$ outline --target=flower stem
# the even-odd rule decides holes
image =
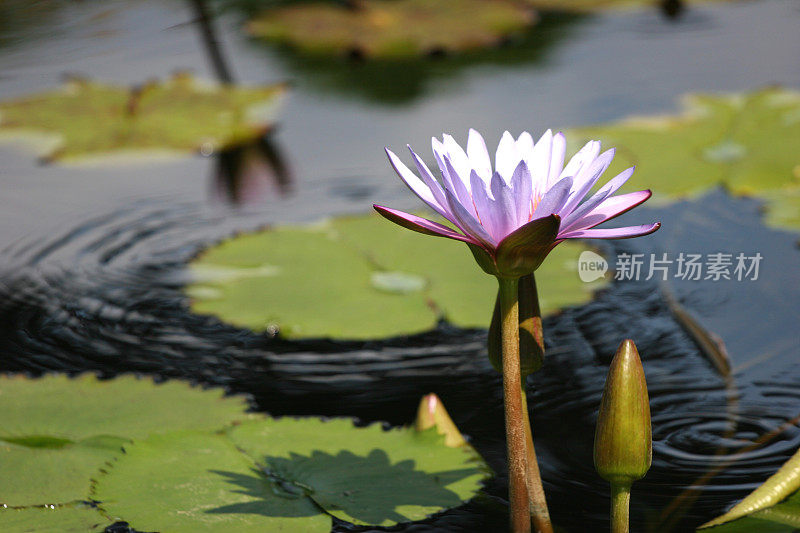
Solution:
[[[543,533],[553,533],[553,529],[550,518],[540,474],[538,463],[533,441],[530,420],[528,412],[527,401],[523,382],[522,394],[523,420],[525,428],[526,440],[527,462],[527,483],[529,502],[529,509],[532,523],[536,532]]]
[[[502,357],[506,436],[509,478],[509,496],[511,531],[515,533],[529,533],[531,528],[527,483],[527,453],[519,353],[519,321],[518,280],[514,278],[498,278],[500,297],[502,332]]]
[[[611,482],[612,499],[611,504],[611,529],[612,533],[629,533],[629,508],[631,483],[621,483]]]

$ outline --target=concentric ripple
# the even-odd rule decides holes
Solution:
[[[189,314],[182,288],[188,281],[185,263],[202,248],[234,232],[264,225],[265,215],[218,213],[195,205],[143,200],[40,239],[19,240],[0,254],[3,259],[0,292],[0,370],[36,373],[98,371],[105,375],[136,372],[188,379],[251,394],[256,408],[276,414],[344,415],[399,424],[411,421],[419,397],[432,390],[441,396],[456,422],[500,476],[487,485],[486,496],[434,519],[407,527],[407,531],[490,531],[505,519],[503,422],[501,383],[484,356],[485,332],[442,325],[434,331],[410,337],[364,342],[320,340],[288,341],[231,327],[213,318]],[[728,378],[718,375],[672,315],[656,283],[615,283],[589,304],[546,319],[547,362],[529,382],[537,446],[553,515],[572,532],[607,528],[607,486],[592,470],[592,445],[595,419],[609,359],[623,337],[635,338],[646,368],[653,414],[654,464],[646,479],[636,485],[633,524],[680,531],[709,519],[771,474],[800,446],[800,392],[792,385],[800,374],[794,360],[779,354],[770,360],[772,377],[752,379],[746,369]],[[694,207],[702,213],[731,200],[712,197]],[[574,501],[583,502],[580,514],[575,512]]]

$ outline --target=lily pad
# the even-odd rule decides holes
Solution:
[[[461,51],[478,49],[496,45],[511,35],[521,32],[534,23],[537,18],[530,5],[524,0],[354,0],[349,6],[344,3],[304,3],[263,11],[250,20],[246,29],[252,35],[291,46],[314,55],[349,54],[372,58],[397,59],[445,51]],[[470,23],[464,24],[463,13],[469,13]]]
[[[82,504],[66,506],[54,506],[20,509],[0,509],[0,529],[5,533],[82,533],[101,532],[111,523],[107,518],[103,517],[97,509]]]
[[[224,397],[221,390],[203,390],[175,380],[157,385],[152,380],[126,376],[104,382],[89,374],[72,379],[60,374],[37,379],[18,377],[0,377],[0,409],[4,414],[0,423],[0,504],[16,507],[51,504],[61,504],[88,499],[90,478],[98,469],[115,456],[130,439],[145,437],[153,433],[183,429],[218,429],[254,416],[246,414],[247,404],[242,397]]]
[[[205,251],[190,266],[196,281],[187,288],[195,313],[216,315],[226,322],[258,331],[279,329],[286,337],[331,337],[357,339],[380,338],[431,330],[441,317],[461,327],[487,327],[496,294],[496,280],[480,271],[466,246],[401,230],[375,215],[342,218],[311,226],[277,228],[233,238]],[[602,282],[590,284],[580,283],[576,270],[578,256],[585,248],[577,243],[563,243],[556,248],[536,275],[542,282],[541,300],[543,312],[551,312],[565,306],[585,302]],[[208,272],[226,272],[226,276],[212,276]]]
[[[655,3],[651,0],[530,0],[530,3],[538,9],[544,11],[589,13],[603,10],[614,9],[641,8],[643,7],[652,8]],[[720,0],[681,0],[681,3],[692,4],[706,3],[710,1],[722,1]],[[676,8],[680,9],[680,5]]]
[[[257,87],[241,87],[232,85],[212,86],[185,74],[179,74],[164,82],[148,82],[133,88],[106,84],[82,79],[72,79],[59,89],[0,102],[0,135],[6,138],[30,138],[39,142],[43,157],[48,160],[70,160],[114,153],[200,152],[207,153],[250,141],[263,134],[273,123],[278,106],[287,88],[282,84]]]
[[[744,533],[756,531],[761,532],[790,533],[800,529],[800,449],[798,452],[764,483],[725,514],[701,526],[698,531],[710,531],[724,533]]]
[[[104,511],[140,530],[170,531],[178,533],[212,529],[232,532],[293,531],[330,531],[331,515],[358,524],[390,525],[421,519],[469,499],[475,494],[489,471],[470,447],[451,448],[444,445],[444,438],[433,429],[420,432],[410,429],[384,431],[376,425],[357,429],[350,420],[284,419],[253,420],[222,434],[187,432],[155,436],[126,446],[126,451],[97,480],[93,496]]]
[[[654,191],[654,200],[659,201],[696,196],[718,185],[724,186],[734,194],[758,196],[766,201],[766,219],[768,223],[800,230],[800,220],[797,215],[800,210],[800,154],[796,148],[800,143],[800,92],[777,88],[767,88],[751,93],[720,95],[693,94],[684,99],[685,112],[677,116],[639,117],[612,124],[576,129],[577,137],[600,139],[609,146],[617,147],[617,155],[609,172],[637,164],[637,181],[633,186],[645,184]]]

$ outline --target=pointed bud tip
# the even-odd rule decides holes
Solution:
[[[601,477],[614,483],[630,483],[643,477],[649,469],[652,461],[652,440],[649,401],[644,371],[636,346],[632,340],[626,339],[620,345],[610,366],[600,406],[595,437],[594,454],[595,467]]]
[[[449,447],[459,447],[467,444],[466,442],[455,424],[450,417],[441,401],[437,395],[433,393],[429,393],[422,398],[419,404],[415,426],[416,431],[424,431],[434,427],[436,428],[438,434],[445,436],[445,445]]]

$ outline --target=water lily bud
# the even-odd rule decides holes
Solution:
[[[519,332],[521,376],[527,376],[540,369],[543,363],[544,355],[541,319],[537,292],[533,275],[528,275],[520,278],[518,284],[519,317],[520,327]],[[502,340],[499,293],[498,294],[488,334],[488,354],[491,364],[498,372],[502,373]]]
[[[650,409],[644,371],[635,344],[629,339],[621,343],[610,366],[601,403],[596,429],[594,449],[594,459],[595,467],[599,475],[613,484],[629,484],[645,476],[652,462],[652,443]]]
[[[436,394],[430,393],[423,397],[420,402],[415,423],[415,430],[422,431],[435,427],[438,433],[445,436],[445,445],[449,447],[459,447],[466,444],[465,440],[447,412],[442,402]]]

